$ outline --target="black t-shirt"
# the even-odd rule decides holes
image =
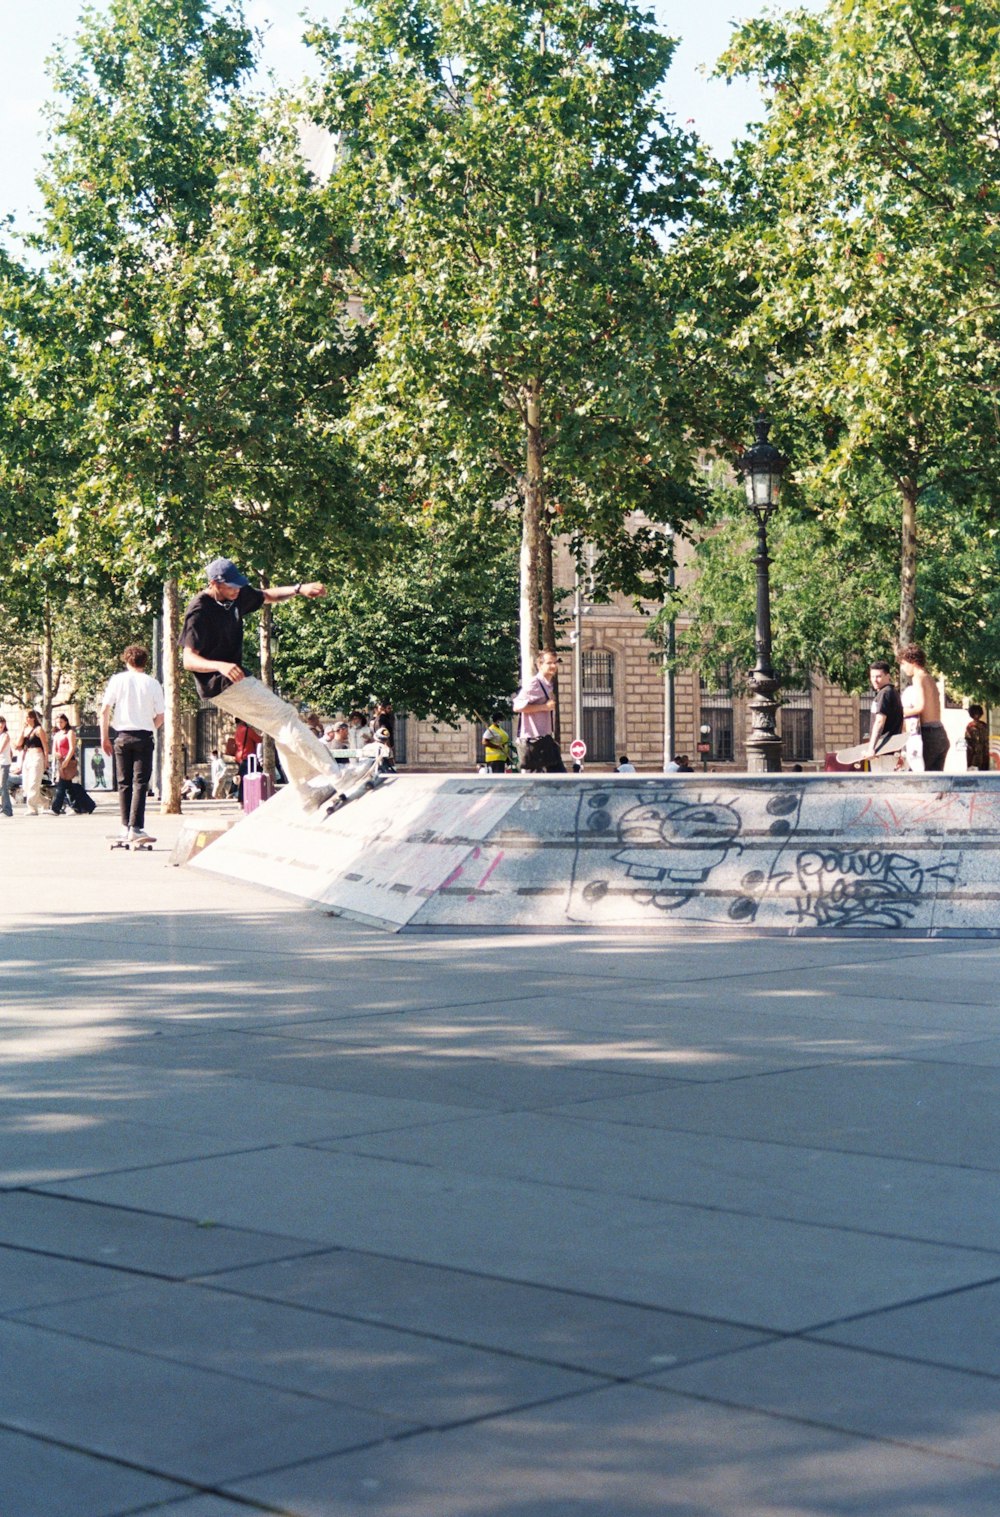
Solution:
[[[208,659],[235,663],[242,667],[243,633],[243,618],[258,609],[265,603],[264,591],[251,587],[241,587],[238,597],[232,601],[218,602],[207,588],[192,599],[186,609],[178,647],[188,647]],[[219,694],[232,683],[217,672],[192,673],[201,697],[210,698]]]
[[[903,728],[903,710],[900,696],[895,687],[889,684],[876,691],[871,705],[872,725],[879,714],[885,716],[885,724],[879,736],[876,747],[880,748],[887,739],[902,732]]]

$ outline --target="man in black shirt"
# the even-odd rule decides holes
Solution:
[[[263,589],[253,588],[231,560],[218,557],[206,570],[207,588],[194,597],[186,608],[180,639],[183,666],[193,674],[199,693],[218,707],[273,737],[280,751],[283,767],[290,783],[307,792],[309,780],[318,774],[329,774],[334,765],[329,751],[312,733],[292,706],[243,669],[243,619],[266,603],[277,603],[301,595],[311,599],[325,596],[325,585],[315,582]]]
[[[890,738],[901,733],[903,729],[903,710],[899,693],[892,683],[890,665],[885,661],[877,661],[870,666],[870,681],[875,693],[871,706],[871,724],[866,758],[872,758]]]

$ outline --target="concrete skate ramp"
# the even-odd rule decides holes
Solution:
[[[674,927],[742,927],[774,932],[898,932],[929,936],[1000,935],[1000,775],[723,776],[711,774],[665,778],[602,776],[469,777],[450,775],[397,776],[328,817],[302,815],[292,794],[281,794],[210,844],[190,865],[297,897],[322,909],[396,930],[588,927],[661,931]]]

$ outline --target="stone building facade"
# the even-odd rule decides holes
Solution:
[[[747,697],[705,687],[695,671],[680,671],[674,678],[674,732],[672,745],[666,731],[667,681],[657,649],[646,634],[654,603],[638,611],[622,596],[607,605],[585,605],[582,618],[583,733],[572,732],[575,663],[570,626],[564,625],[560,643],[558,689],[561,743],[566,757],[571,739],[581,734],[588,745],[587,767],[611,768],[624,753],[643,771],[662,771],[668,748],[689,755],[692,765],[730,773],[746,769]],[[801,691],[783,691],[778,723],[783,740],[783,763],[801,763],[804,770],[824,768],[826,755],[858,743],[867,735],[869,699],[841,691],[817,674]],[[399,746],[409,768],[474,770],[481,760],[478,724],[464,723],[457,729],[435,721],[405,720]],[[573,585],[573,564],[567,550],[556,556],[556,581],[568,592]],[[683,587],[688,570],[682,544],[677,579]],[[699,744],[708,742],[709,752],[699,755]]]
[[[695,671],[679,671],[674,680],[674,736],[671,744],[665,731],[667,682],[657,650],[646,634],[654,603],[639,612],[622,596],[608,605],[585,605],[582,617],[583,737],[588,747],[586,769],[611,769],[623,753],[643,772],[661,772],[668,752],[688,754],[693,767],[729,774],[746,770],[747,697],[705,687]],[[783,765],[800,764],[805,771],[823,769],[827,755],[859,743],[867,735],[870,697],[846,693],[814,674],[803,690],[782,690],[778,724],[783,741]],[[407,769],[475,772],[482,759],[481,724],[417,720],[397,710],[397,763]],[[205,770],[213,746],[222,750],[231,726],[211,705],[183,715],[184,773]],[[564,622],[560,641],[558,690],[561,744],[568,765],[573,723],[575,661],[570,622]],[[963,734],[967,716],[960,704],[945,702],[944,718],[952,741],[948,769],[965,768]],[[575,567],[565,547],[556,555],[556,583],[571,593]],[[678,580],[682,588],[689,573],[683,544],[679,544]],[[23,714],[6,712],[16,732]],[[563,601],[564,613],[572,604],[571,595]],[[708,744],[708,752],[699,753],[699,743]],[[80,715],[69,709],[71,721]]]

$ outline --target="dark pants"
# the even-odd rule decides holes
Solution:
[[[486,761],[485,767],[492,773],[504,774],[506,765],[504,759]]]
[[[950,742],[945,729],[942,723],[922,723],[921,732],[925,771],[943,771],[947,754],[950,748]]]
[[[523,772],[545,772],[562,773],[566,772],[559,748],[552,735],[548,734],[536,739],[527,739],[524,759],[521,766]]]
[[[80,814],[89,814],[95,810],[95,804],[80,783],[60,778],[55,787],[52,800],[52,809],[56,814],[61,813],[68,798],[70,808]]]
[[[154,748],[154,737],[151,731],[134,730],[118,732],[114,744],[117,767],[121,825],[141,830],[144,826],[146,794],[152,772]]]

